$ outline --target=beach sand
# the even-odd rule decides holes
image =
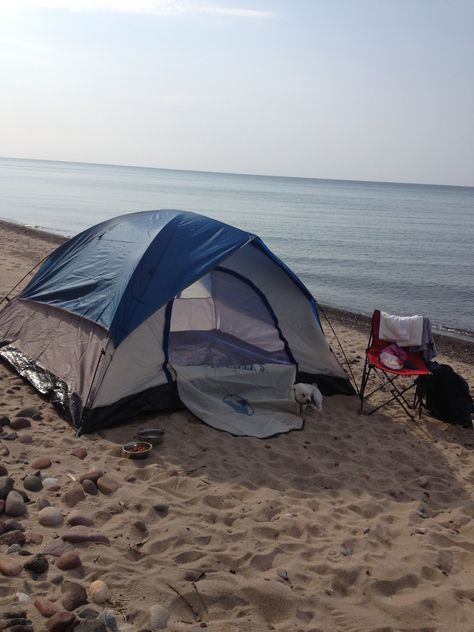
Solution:
[[[360,415],[357,397],[325,397],[323,411],[307,415],[305,429],[268,440],[233,437],[204,425],[187,412],[131,420],[130,424],[76,439],[73,430],[35,390],[4,365],[0,366],[0,416],[12,418],[24,406],[39,409],[42,419],[30,419],[31,426],[18,430],[16,440],[0,439],[0,463],[21,491],[25,476],[40,471],[41,477],[58,479],[52,488],[28,492],[27,515],[16,518],[25,529],[25,544],[16,530],[0,535],[0,567],[17,575],[0,574],[0,615],[24,610],[35,631],[57,629],[37,610],[38,599],[49,599],[52,611],[85,599],[77,584],[87,589],[94,580],[104,580],[110,592],[107,603],[77,606],[76,613],[87,607],[114,618],[120,630],[147,630],[231,632],[299,631],[304,632],[473,631],[474,627],[474,498],[473,431],[441,423],[424,413],[421,422],[411,422],[395,404],[371,416]],[[60,242],[61,238],[1,222],[0,245],[2,252],[0,296]],[[369,328],[367,319],[328,309],[334,328],[359,383]],[[121,457],[120,445],[133,438],[137,430],[155,424],[165,430],[165,440],[146,461],[131,461]],[[440,362],[448,362],[474,386],[472,344],[439,338]],[[78,528],[68,523],[91,521],[100,542],[65,543]],[[82,494],[79,479],[96,469],[106,474],[96,495]],[[38,514],[45,500],[60,511],[60,526],[42,526]],[[68,549],[77,551],[81,565],[68,571],[58,568],[58,554]],[[39,553],[44,553],[50,568],[39,575],[21,567]],[[323,319],[323,326],[337,354],[334,336]],[[0,534],[10,517],[2,515]]]

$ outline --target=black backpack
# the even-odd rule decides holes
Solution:
[[[434,416],[443,421],[468,427],[472,427],[471,415],[474,411],[474,403],[470,393],[469,385],[465,379],[454,371],[451,366],[433,362],[430,366],[431,374],[417,377],[418,392],[424,407]]]

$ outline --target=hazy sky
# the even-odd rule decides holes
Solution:
[[[9,156],[231,172],[332,178],[474,185],[474,0],[0,0],[0,155]]]

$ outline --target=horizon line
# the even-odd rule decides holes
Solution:
[[[145,169],[193,173],[198,173],[218,175],[251,177],[270,178],[279,178],[305,180],[318,180],[340,182],[351,182],[365,184],[383,184],[406,185],[447,187],[456,188],[474,188],[474,184],[444,184],[429,182],[421,182],[403,181],[353,179],[349,178],[331,178],[327,177],[295,176],[272,174],[274,175],[265,174],[207,170],[197,169],[188,169],[164,167],[141,165],[110,163],[91,162],[74,160],[35,158],[29,158],[10,156],[0,156],[0,160],[18,160],[42,162],[49,162],[106,167],[115,167]]]

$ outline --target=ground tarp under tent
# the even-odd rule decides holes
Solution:
[[[49,395],[80,432],[89,432],[125,421],[139,412],[175,409],[184,405],[209,425],[235,434],[266,437],[303,427],[298,408],[290,395],[294,381],[316,382],[323,394],[354,394],[343,369],[324,338],[315,301],[300,279],[255,235],[198,214],[175,210],[160,210],[123,215],[94,226],[62,244],[46,259],[26,288],[0,311],[0,356],[44,394]]]

